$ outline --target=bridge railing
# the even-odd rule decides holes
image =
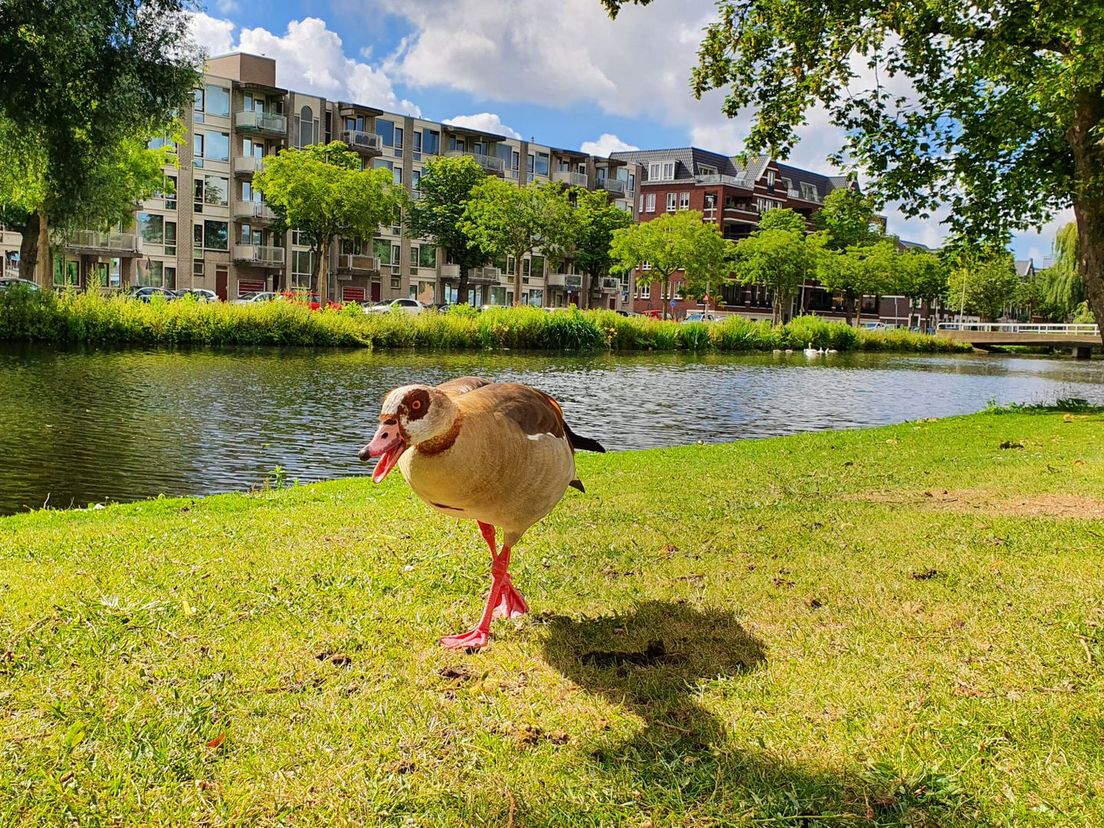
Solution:
[[[1099,336],[1099,326],[1092,324],[1072,324],[1026,323],[942,322],[937,327],[937,331],[990,332],[997,333],[1030,334],[1082,336]]]

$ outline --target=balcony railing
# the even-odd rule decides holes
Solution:
[[[562,288],[566,286],[566,280],[569,274],[561,273],[551,273],[546,276],[546,287],[558,287]]]
[[[701,175],[696,177],[697,184],[706,185],[724,185],[738,187],[751,190],[754,189],[754,182],[750,177],[744,176],[714,175]]]
[[[233,214],[236,219],[244,219],[264,221],[273,221],[277,217],[270,207],[263,202],[247,201],[237,201],[234,203]]]
[[[112,233],[82,230],[74,233],[66,246],[72,249],[96,253],[106,253],[124,256],[135,256],[142,252],[142,238],[135,233]]]
[[[246,110],[235,113],[234,123],[236,127],[243,130],[268,133],[276,135],[287,135],[287,117],[279,114]]]
[[[234,158],[234,175],[251,176],[255,173],[260,171],[264,162],[263,158],[258,158],[254,156],[239,156]]]
[[[504,175],[505,171],[505,161],[501,158],[483,153],[470,152],[463,150],[448,150],[445,154],[446,157],[459,157],[466,156],[474,158],[486,172],[498,175]]]
[[[283,247],[278,247],[254,245],[233,245],[233,257],[235,261],[265,267],[284,267],[286,251]]]
[[[382,154],[382,141],[378,134],[357,130],[345,130],[341,133],[340,140],[351,148],[365,153],[374,154]]]
[[[552,172],[552,180],[555,182],[565,184],[570,186],[589,187],[588,176],[584,173],[575,172],[566,170],[558,170]]]
[[[348,254],[339,254],[337,258],[337,268],[339,272],[345,272],[353,274],[362,274],[379,271],[379,261],[375,256]]]
[[[625,182],[616,178],[606,178],[601,181],[601,187],[610,193],[616,196],[623,196],[625,192]]]
[[[615,277],[602,277],[599,281],[599,286],[602,291],[608,293],[619,292],[621,289],[621,283],[619,279]]]
[[[817,190],[801,190],[790,188],[786,191],[788,197],[814,203],[823,203],[823,199]]]

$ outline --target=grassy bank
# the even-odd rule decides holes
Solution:
[[[492,647],[475,656],[443,652],[435,638],[473,622],[487,582],[486,552],[474,528],[431,514],[395,475],[379,488],[362,478],[288,490],[0,518],[0,824],[422,825],[427,826],[772,825],[1033,826],[1104,824],[1104,600],[1100,579],[1104,542],[1104,414],[1018,412],[732,444],[580,457],[587,494],[574,493],[522,542],[513,571],[535,614],[498,626]]]
[[[340,310],[312,311],[300,304],[279,302],[257,305],[208,304],[185,301],[144,303],[86,293],[52,294],[9,291],[0,293],[0,341],[162,345],[284,345],[446,349],[530,349],[568,351],[752,351],[812,347],[840,350],[931,351],[969,351],[969,346],[907,331],[866,331],[812,317],[801,317],[779,328],[734,317],[719,324],[681,324],[637,317],[624,317],[608,311],[550,313],[534,308],[498,309],[480,313],[465,307],[442,314],[364,314],[355,304]]]

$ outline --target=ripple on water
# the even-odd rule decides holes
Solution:
[[[365,473],[355,454],[371,434],[382,396],[391,387],[414,382],[437,383],[465,373],[535,385],[559,398],[574,429],[617,450],[763,437],[805,431],[866,426],[976,411],[990,402],[1043,402],[1076,395],[1104,405],[1104,363],[1003,356],[911,356],[862,354],[819,357],[662,355],[570,357],[510,354],[374,354],[362,351],[263,350],[226,352],[106,351],[0,346],[0,514],[48,503],[63,506],[173,494],[195,494],[246,489],[263,481],[278,464],[289,479],[308,481]]]

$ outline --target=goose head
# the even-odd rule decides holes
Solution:
[[[446,435],[453,430],[457,422],[458,410],[447,394],[438,389],[424,385],[409,385],[393,389],[385,398],[379,416],[379,425],[371,442],[360,451],[359,456],[362,462],[378,456],[378,462],[372,476],[375,483],[381,482],[395,466],[405,450]]]

